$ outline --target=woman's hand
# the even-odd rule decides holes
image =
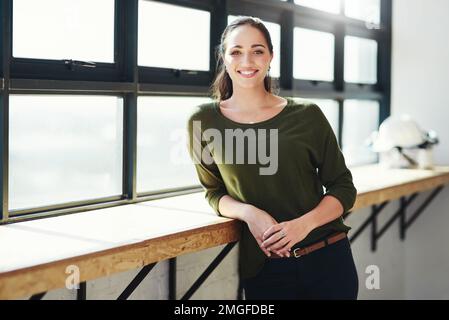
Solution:
[[[278,255],[283,257],[285,256],[289,257],[291,248],[297,243],[301,241],[309,234],[312,229],[310,225],[305,218],[299,216],[299,218],[273,225],[265,231],[262,237],[263,242],[261,246],[265,250],[274,252]]]
[[[271,256],[271,253],[266,249],[261,246],[263,240],[262,238],[265,231],[270,228],[276,225],[277,221],[269,214],[265,211],[258,208],[254,206],[250,206],[245,213],[245,217],[244,221],[246,222],[248,226],[250,231],[256,240],[258,244],[261,249],[267,256]]]

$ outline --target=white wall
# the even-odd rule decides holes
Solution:
[[[449,164],[449,128],[447,121],[449,113],[449,46],[445,34],[449,28],[449,20],[447,16],[449,9],[449,0],[393,0],[392,88],[391,114],[395,115],[408,113],[425,129],[433,129],[437,131],[441,142],[435,149],[434,157],[437,164]],[[449,187],[446,187],[427,208],[408,230],[405,242],[400,242],[398,223],[393,224],[380,240],[378,244],[378,251],[374,254],[370,252],[369,241],[369,229],[352,245],[354,256],[359,273],[360,286],[359,299],[449,299],[449,234],[448,230],[449,226]],[[365,286],[365,269],[370,263],[380,267],[380,290],[368,290]],[[368,209],[356,211],[346,222],[356,230],[369,213]],[[389,204],[379,217],[379,226],[382,226],[398,207],[398,200]],[[430,191],[419,195],[408,211],[409,217],[430,193]]]
[[[392,77],[392,114],[409,113],[424,129],[434,129],[439,133],[441,143],[435,149],[435,163],[449,165],[449,127],[447,123],[449,119],[449,46],[446,33],[449,29],[449,0],[393,0],[393,44]],[[449,299],[449,231],[449,187],[446,187],[437,197],[410,229],[406,243],[403,278],[405,284],[404,299]]]
[[[446,39],[449,28],[449,0],[393,0],[392,53],[392,94],[391,113],[395,115],[407,113],[415,119],[423,129],[433,129],[437,131],[441,142],[435,149],[434,157],[437,164],[449,165],[449,127],[447,123],[449,116],[449,46]],[[449,187],[446,187],[427,208],[408,230],[405,242],[400,241],[398,223],[393,224],[379,241],[377,253],[371,253],[369,243],[369,227],[352,246],[360,280],[359,299],[449,299],[449,231]],[[365,269],[369,264],[377,265],[380,269],[380,290],[368,290],[365,286]],[[345,221],[356,230],[369,213],[369,208],[355,212]],[[379,217],[379,226],[382,226],[398,207],[398,200],[389,204]],[[419,195],[408,211],[409,217],[430,193],[430,191]]]
[[[393,0],[393,48],[392,71],[392,114],[410,113],[424,129],[435,129],[441,135],[441,143],[435,150],[435,160],[440,163],[449,163],[449,127],[446,122],[449,117],[449,43],[447,39],[447,33],[449,29],[449,0]]]

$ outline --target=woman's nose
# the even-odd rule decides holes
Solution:
[[[245,63],[249,64],[250,65],[253,59],[251,58],[253,58],[251,54],[243,54],[242,57],[242,62]]]

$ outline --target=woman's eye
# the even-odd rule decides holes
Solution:
[[[261,50],[258,50],[254,52],[258,54],[262,54],[265,53]],[[234,54],[241,53],[239,51],[235,51],[230,54],[232,55],[236,55]]]

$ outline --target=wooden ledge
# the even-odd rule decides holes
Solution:
[[[353,175],[354,184],[358,191],[357,199],[352,209],[353,211],[376,204],[382,204],[384,201],[397,199],[403,196],[410,195],[416,192],[423,192],[449,183],[449,166],[438,166],[433,170],[403,169],[385,169],[377,165],[369,165],[352,168],[351,171]]]
[[[187,253],[198,251],[239,240],[241,222],[216,216],[204,198],[204,193],[196,193],[172,198],[167,198],[140,203],[109,208],[0,226],[0,299],[12,299],[64,287],[68,276],[65,269],[73,264],[80,269],[80,281],[86,281],[143,266]],[[353,211],[364,207],[431,189],[449,183],[449,167],[438,167],[434,170],[384,169],[377,165],[366,166],[351,168],[358,195]]]

